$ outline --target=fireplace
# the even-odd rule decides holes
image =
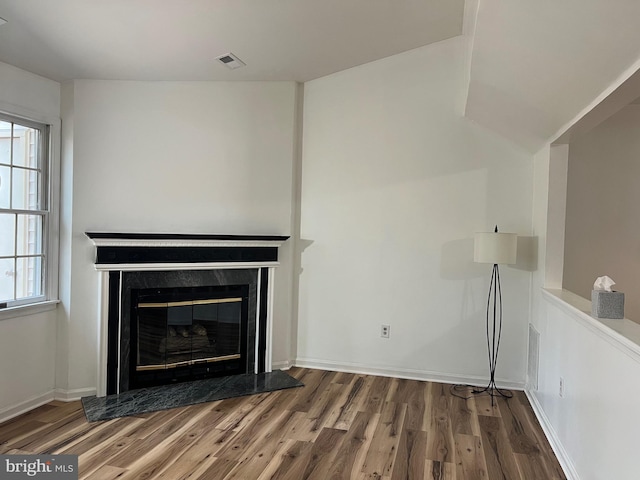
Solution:
[[[271,333],[274,269],[278,264],[278,247],[289,237],[263,236],[86,233],[96,246],[96,269],[101,272],[100,358],[98,372],[98,396],[122,392],[138,388],[218,376],[271,371]]]

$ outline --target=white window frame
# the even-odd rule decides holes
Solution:
[[[45,255],[45,277],[43,281],[44,296],[38,297],[32,301],[27,300],[18,304],[0,309],[0,320],[39,313],[55,309],[59,301],[58,275],[59,271],[59,243],[60,229],[59,225],[60,211],[60,139],[61,131],[59,118],[51,117],[12,105],[0,103],[0,113],[9,117],[13,117],[16,122],[25,121],[27,125],[31,123],[43,124],[48,126],[47,157],[48,164],[44,167],[47,172],[47,197],[46,202],[48,213],[43,233],[43,251]]]

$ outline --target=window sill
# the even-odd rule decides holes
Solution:
[[[0,309],[0,321],[23,316],[33,315],[49,311],[55,310],[60,300],[51,300],[37,303]]]
[[[542,289],[543,296],[551,303],[559,307],[593,332],[598,336],[640,363],[640,325],[628,319],[604,319],[591,316],[591,301],[566,290],[552,289]]]

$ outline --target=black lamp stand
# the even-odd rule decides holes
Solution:
[[[490,379],[488,384],[485,388],[474,387],[471,392],[475,394],[488,393],[491,397],[491,404],[494,405],[494,398],[499,395],[504,398],[512,398],[513,394],[509,390],[500,389],[495,382],[495,374],[501,337],[502,325],[502,300],[499,269],[498,264],[494,264],[491,278],[486,311],[486,333],[490,372]]]
[[[490,380],[486,387],[479,387],[467,385],[452,385],[451,392],[454,396],[465,399],[471,398],[459,393],[460,389],[466,389],[470,386],[472,395],[487,393],[491,398],[491,402],[492,408],[495,404],[495,399],[498,395],[504,398],[512,398],[513,394],[507,390],[501,389],[496,385],[495,378],[495,374],[501,337],[502,325],[502,300],[499,269],[498,264],[494,264],[491,278],[486,311],[486,335],[490,372]]]

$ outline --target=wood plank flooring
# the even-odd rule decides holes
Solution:
[[[93,423],[86,422],[80,402],[52,402],[0,425],[0,453],[23,453],[78,454],[80,479],[255,480],[269,479],[292,480],[364,479],[493,480],[565,480],[564,475],[523,392],[515,392],[511,400],[500,399],[492,408],[489,398],[480,396],[466,400],[451,395],[449,385],[434,383],[297,368],[288,372],[305,383],[304,387]]]

